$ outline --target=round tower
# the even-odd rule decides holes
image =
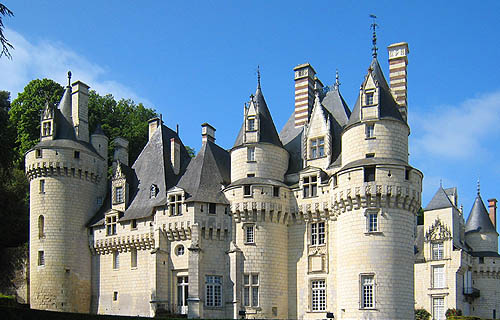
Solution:
[[[86,225],[103,203],[105,195],[107,160],[101,155],[97,153],[95,147],[84,140],[79,140],[75,132],[73,117],[80,117],[83,106],[78,103],[86,103],[84,99],[73,96],[88,94],[88,86],[76,81],[72,88],[67,86],[58,108],[47,107],[42,116],[41,142],[28,152],[25,157],[26,174],[30,184],[30,298],[31,308],[49,310],[86,313],[90,312],[91,290],[91,253],[89,247],[89,237]],[[107,143],[106,139],[101,138],[102,148]],[[90,141],[87,133],[86,141]]]
[[[231,150],[231,184],[223,191],[230,202],[233,219],[233,237],[230,254],[231,267],[236,269],[232,276],[235,303],[234,315],[237,319],[239,311],[245,311],[247,318],[288,318],[287,225],[290,210],[287,200],[290,196],[290,190],[283,182],[288,166],[288,153],[284,148],[279,138],[259,85],[255,95],[245,107],[243,124],[234,146]]]
[[[336,313],[340,318],[359,319],[414,319],[414,287],[413,280],[415,215],[420,206],[422,173],[408,165],[408,142],[409,128],[396,104],[375,55],[361,88],[357,102],[342,135],[342,167],[337,174],[338,186],[331,189],[334,215],[337,221],[337,288],[342,291],[337,296],[337,308]]]

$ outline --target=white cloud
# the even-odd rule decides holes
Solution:
[[[62,43],[42,40],[36,43],[29,41],[20,34],[11,29],[6,29],[6,35],[10,42],[15,46],[15,50],[11,50],[12,60],[3,57],[0,60],[0,90],[5,90],[10,91],[12,100],[16,97],[18,93],[23,91],[25,85],[34,79],[41,78],[48,78],[56,81],[63,85],[67,84],[67,71],[71,69],[73,76],[73,80],[80,80],[86,83],[102,95],[110,93],[117,98],[129,98],[137,102],[141,102],[150,107],[154,105],[148,100],[139,96],[130,88],[125,85],[113,80],[106,79],[110,72],[104,67],[89,61],[89,60],[68,48]]]
[[[491,93],[467,100],[456,106],[446,105],[432,108],[432,112],[424,114],[415,114],[412,123],[412,133],[413,139],[412,144],[412,154],[422,157],[437,157],[450,159],[463,160],[491,156],[497,150],[490,150],[487,141],[497,140],[500,135],[500,91]]]

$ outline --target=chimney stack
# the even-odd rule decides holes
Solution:
[[[118,137],[113,140],[114,152],[113,157],[114,161],[119,161],[123,164],[128,166],[129,165],[128,154],[128,149],[129,143],[126,139],[119,137]]]
[[[316,72],[309,63],[305,63],[297,66],[294,68],[295,74],[294,78],[295,80],[295,127],[299,127],[307,123],[311,114],[314,103],[315,97],[314,91],[315,83],[315,76]]]
[[[171,145],[170,150],[171,160],[171,164],[174,174],[179,174],[180,170],[180,141],[179,139],[174,137],[175,138],[171,138]]]
[[[406,122],[407,118],[407,69],[408,61],[407,56],[409,53],[409,48],[407,42],[400,42],[388,46],[389,60],[389,69],[390,85],[393,96],[395,100],[399,105],[399,109]]]
[[[72,84],[72,117],[73,123],[75,130],[75,134],[78,140],[89,142],[88,110],[89,90],[89,86],[84,83],[80,81],[77,81]]]
[[[149,120],[148,123],[149,130],[148,141],[152,139],[151,138],[154,133],[157,129],[157,128],[161,126],[162,122],[162,119],[158,117],[156,117]]]
[[[206,122],[201,125],[202,129],[202,143],[206,143],[208,141],[215,143],[215,133],[216,129],[212,126]]]
[[[497,199],[493,198],[488,200],[489,206],[489,217],[493,224],[496,230],[496,219]]]

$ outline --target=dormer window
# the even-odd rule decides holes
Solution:
[[[115,203],[123,203],[124,201],[123,191],[123,187],[121,186],[115,188]]]
[[[154,184],[152,184],[150,188],[150,197],[151,199],[156,198],[157,194],[158,194],[159,188]]]
[[[180,194],[176,195],[171,195],[169,198],[169,212],[171,216],[180,215],[182,215],[182,195]]]
[[[254,131],[256,130],[255,123],[255,118],[251,117],[250,119],[250,116],[247,120],[247,131]]]
[[[117,216],[115,215],[111,216],[106,217],[106,235],[108,236],[112,235],[116,235],[117,231]]]
[[[51,122],[44,122],[42,128],[43,126],[42,132],[43,136],[50,136],[51,134]]]
[[[314,176],[304,177],[303,180],[303,196],[304,198],[313,197],[317,196],[317,177],[315,174]]]
[[[320,138],[311,139],[310,142],[310,159],[314,159],[324,157],[325,154],[324,149],[324,137],[318,137]]]
[[[366,95],[366,105],[373,105],[374,103],[374,92],[367,92]]]

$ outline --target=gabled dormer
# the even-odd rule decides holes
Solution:
[[[127,182],[127,178],[125,174],[122,169],[122,165],[120,161],[118,161],[112,179],[111,193],[112,197],[112,209],[123,212],[126,210],[129,197],[129,185]]]
[[[328,167],[331,161],[332,147],[332,119],[330,112],[324,108],[320,102],[319,93],[317,91],[311,117],[309,122],[305,126],[304,144],[303,149],[305,154],[303,155],[304,163],[304,167],[311,166],[319,167],[324,169]]]
[[[53,105],[52,105],[47,102],[43,111],[41,115],[41,125],[40,140],[43,141],[50,140],[54,140],[56,131],[55,113],[55,109]]]
[[[258,115],[258,110],[259,106],[254,95],[251,95],[249,103],[245,104],[244,113],[244,127],[245,131],[244,136],[244,143],[251,143],[258,142],[259,140],[260,127],[260,123]]]
[[[361,105],[361,119],[364,120],[378,119],[380,116],[379,110],[380,96],[379,82],[375,79],[372,65],[370,67],[363,83],[360,89]]]

